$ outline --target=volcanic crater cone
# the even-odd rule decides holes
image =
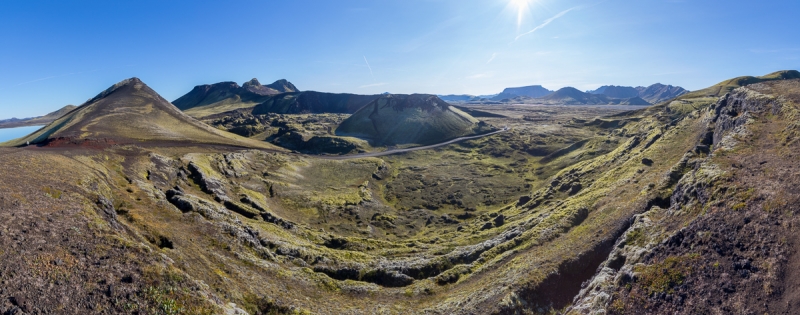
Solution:
[[[253,108],[252,114],[257,115],[261,115],[270,113],[287,114],[326,113],[341,113],[352,114],[370,102],[381,96],[377,95],[361,95],[342,93],[342,94],[318,92],[314,91],[306,91],[302,92],[290,92],[272,96]]]
[[[342,123],[336,130],[336,134],[340,136],[350,136],[368,139],[379,145],[420,144],[432,144],[463,136],[474,134],[479,127],[479,121],[473,117],[451,106],[434,95],[414,94],[410,95],[385,95],[371,102],[356,112]]]
[[[228,145],[246,147],[275,148],[271,145],[237,136],[211,127],[185,114],[137,78],[130,78],[114,85],[74,110],[28,136],[4,144],[15,146],[31,144],[54,146],[63,145],[95,145],[102,146],[109,145],[147,142],[156,144],[160,142]]]

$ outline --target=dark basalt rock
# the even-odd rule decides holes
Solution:
[[[220,202],[230,200],[225,192],[223,183],[211,177],[203,172],[201,168],[197,166],[194,162],[190,162],[188,166],[193,178],[201,188],[205,192],[214,195],[215,199]]]

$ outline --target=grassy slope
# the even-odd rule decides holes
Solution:
[[[192,108],[184,111],[186,114],[199,119],[205,117],[211,116],[213,115],[240,109],[252,108],[259,104],[259,102],[243,101],[239,97],[235,97],[222,100],[217,102]]]
[[[670,209],[655,208],[645,214],[652,223],[638,227],[619,247],[630,252],[646,247],[651,254],[630,262],[639,276],[624,287],[612,286],[611,300],[606,304],[612,314],[640,314],[645,309],[652,313],[724,313],[733,310],[750,313],[791,313],[797,308],[796,279],[791,271],[797,268],[795,254],[797,243],[797,198],[794,191],[797,186],[797,124],[800,80],[773,81],[732,91],[734,95],[744,102],[765,104],[762,110],[739,111],[736,117],[749,117],[741,129],[729,130],[726,137],[711,156],[696,156],[694,170],[681,180],[685,187],[697,187],[693,193],[704,198],[676,198]],[[694,112],[702,118],[714,117],[714,109],[701,108]]]
[[[778,80],[795,79],[800,78],[800,72],[793,70],[788,70],[784,71],[779,71],[763,76],[758,77],[746,76],[735,78],[721,82],[711,87],[697,91],[693,91],[678,98],[682,99],[686,99],[706,97],[720,97],[732,91],[733,89],[751,84],[767,81]]]

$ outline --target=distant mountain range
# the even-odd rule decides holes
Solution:
[[[601,94],[613,98],[626,98],[639,97],[653,104],[655,104],[680,96],[689,92],[681,87],[657,83],[647,87],[612,86],[603,86],[595,90],[586,92],[593,94]]]
[[[637,96],[622,98],[611,97],[603,94],[597,94],[587,93],[571,87],[565,87],[546,96],[537,99],[549,104],[574,105],[602,105],[606,104],[613,105],[650,105],[652,104]]]
[[[599,105],[603,104],[620,105],[647,105],[656,104],[690,92],[680,87],[656,83],[647,87],[641,87],[615,86],[611,85],[603,86],[595,90],[583,92],[571,87],[563,88],[557,91],[550,90],[538,85],[520,87],[506,88],[500,94],[481,97],[468,95],[439,95],[442,99],[449,102],[462,103],[479,102],[484,103],[488,102],[511,103],[536,103],[572,105]]]
[[[546,96],[554,92],[539,85],[534,85],[532,86],[507,88],[502,92],[498,95],[493,98],[493,99],[497,100],[505,98],[519,96],[524,96],[534,98],[538,98]]]
[[[12,128],[30,126],[36,126],[45,125],[50,123],[73,110],[78,107],[74,105],[68,105],[58,110],[50,113],[43,116],[34,117],[30,118],[23,118],[21,119],[15,118],[0,120],[0,128]]]
[[[488,101],[500,94],[484,95],[480,95],[476,96],[472,95],[460,95],[452,94],[450,95],[436,95],[441,99],[448,102],[471,102],[484,101]]]

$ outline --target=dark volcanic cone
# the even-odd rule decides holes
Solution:
[[[412,94],[414,95],[385,95],[373,101],[359,110],[341,124],[336,130],[336,134],[340,136],[350,136],[368,139],[379,145],[412,144],[432,144],[463,136],[474,134],[479,121],[471,116],[451,106],[434,95]]]
[[[286,93],[273,96],[263,102],[255,107],[252,113],[256,115],[271,113],[288,114],[313,113],[344,113],[351,114],[356,112],[370,102],[380,97],[380,95],[361,95],[341,93],[341,94],[309,91],[294,93]]]

